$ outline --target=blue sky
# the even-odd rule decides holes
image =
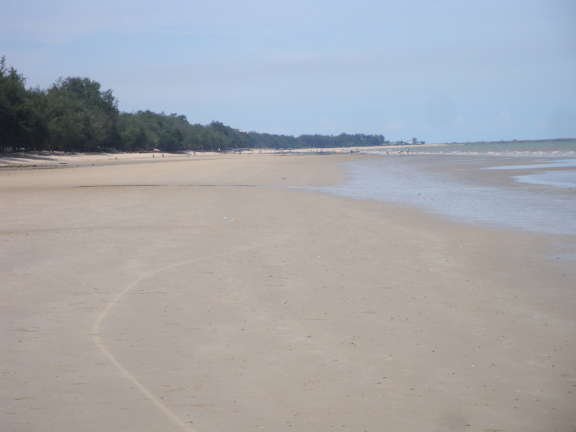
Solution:
[[[3,0],[0,4],[0,54],[26,78],[29,86],[49,87],[59,76],[86,76],[101,83],[104,89],[113,89],[123,111],[146,109],[186,115],[191,123],[208,123],[214,119],[238,128],[262,132],[298,135],[304,133],[337,134],[341,132],[383,134],[390,140],[417,138],[433,142],[576,137],[576,0],[471,1],[467,0],[328,1],[302,0],[278,1],[151,1]]]

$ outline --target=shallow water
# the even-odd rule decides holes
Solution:
[[[548,172],[540,174],[530,173],[518,177],[513,170],[497,172],[485,169],[510,162],[510,158],[500,158],[471,156],[467,157],[414,155],[401,157],[395,156],[384,156],[344,163],[347,179],[344,184],[313,189],[330,194],[392,202],[416,207],[422,210],[459,222],[505,229],[556,234],[576,234],[576,190],[569,187],[557,180],[561,175],[570,176],[567,171]],[[535,157],[534,162],[539,164],[543,161]],[[524,164],[527,171],[530,164]]]
[[[436,154],[459,155],[480,155],[503,156],[570,156],[574,157],[576,154],[576,140],[571,140],[554,141],[508,142],[472,143],[458,143],[442,145],[430,145],[414,146],[409,148],[411,154]],[[404,146],[395,146],[393,147],[386,147],[370,152],[377,154],[385,154],[388,150],[390,153],[409,149]]]
[[[559,168],[569,168],[576,167],[576,159],[566,159],[562,158],[562,159],[548,161],[544,163],[539,163],[535,162],[530,164],[516,165],[492,166],[483,168],[481,169],[488,170],[515,170],[524,169]]]
[[[535,174],[515,176],[513,178],[517,181],[523,183],[527,183],[541,185],[545,185],[566,188],[576,188],[576,172],[572,171],[547,171],[547,172]]]
[[[568,188],[576,188],[576,169],[571,170],[562,170],[541,172],[525,175],[520,175],[511,177],[517,182]],[[561,159],[551,160],[544,163],[538,163],[534,160],[533,164],[494,166],[481,168],[485,170],[536,170],[545,169],[568,168],[576,168],[576,159],[571,159],[559,158]]]

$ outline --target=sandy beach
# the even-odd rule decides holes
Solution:
[[[299,187],[332,185],[345,181],[340,162],[375,157],[367,155],[286,155],[260,154],[150,157],[146,156],[66,157],[24,165],[60,165],[51,169],[0,168],[1,334],[0,431],[331,431],[576,431],[576,307],[574,259],[563,259],[563,244],[575,244],[573,237],[490,229],[455,223],[397,204],[326,195]]]

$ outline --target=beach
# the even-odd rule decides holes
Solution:
[[[43,161],[0,169],[1,331],[0,430],[15,431],[231,431],[321,431],[334,429],[360,431],[576,431],[575,235],[561,231],[542,232],[454,220],[407,201],[388,201],[343,193],[341,187],[354,180],[346,164],[370,163],[386,156],[343,154],[332,155],[218,154],[145,156],[60,157],[49,169],[25,168]],[[431,161],[439,172],[469,170],[470,175],[503,187],[513,183],[505,171],[473,169],[460,158]]]

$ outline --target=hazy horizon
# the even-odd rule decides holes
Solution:
[[[59,76],[86,76],[113,90],[122,111],[146,110],[187,115],[189,122],[206,124],[213,120],[241,129],[292,135],[356,133],[382,134],[391,141],[416,138],[431,142],[458,142],[576,138],[576,34],[572,28],[576,18],[576,3],[568,0],[464,3],[451,0],[370,1],[303,1],[197,2],[170,1],[160,4],[153,2],[106,1],[85,4],[70,1],[6,0],[0,6],[0,54],[27,79],[27,86],[49,87]]]

